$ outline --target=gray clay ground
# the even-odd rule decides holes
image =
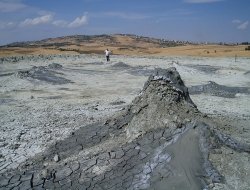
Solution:
[[[165,68],[174,66],[180,74],[186,85],[190,88],[191,98],[201,112],[216,120],[216,126],[218,130],[236,139],[240,142],[250,144],[250,89],[250,58],[238,58],[236,63],[233,58],[154,57],[138,57],[112,56],[111,63],[106,64],[102,56],[81,55],[77,56],[70,55],[64,56],[32,56],[4,59],[0,59],[0,169],[0,173],[5,174],[9,170],[24,166],[31,169],[35,166],[29,164],[33,158],[40,159],[39,154],[49,155],[36,166],[46,178],[47,173],[54,174],[50,171],[42,170],[43,167],[50,167],[56,170],[62,164],[68,163],[72,164],[57,173],[57,184],[54,188],[64,187],[71,188],[64,184],[72,185],[72,178],[76,175],[80,176],[79,169],[85,166],[91,168],[95,176],[81,177],[84,180],[95,177],[97,182],[107,178],[101,175],[104,171],[108,171],[107,164],[101,162],[109,161],[113,170],[105,174],[112,176],[121,176],[123,184],[106,182],[115,189],[128,186],[132,189],[147,189],[149,182],[157,189],[165,189],[167,182],[153,179],[159,179],[159,175],[174,180],[175,175],[171,175],[170,165],[176,166],[175,161],[187,164],[187,160],[199,160],[200,154],[192,154],[196,148],[190,138],[197,138],[188,133],[175,145],[169,147],[168,151],[175,153],[177,159],[171,162],[170,157],[164,148],[164,143],[156,141],[151,145],[142,147],[141,144],[128,143],[126,138],[115,138],[123,135],[110,128],[109,124],[104,126],[101,134],[92,133],[108,121],[115,114],[122,112],[141,91],[146,80],[156,67]],[[249,161],[250,157],[248,153],[235,151],[225,146],[221,146],[209,153],[209,160],[224,178],[224,183],[211,183],[209,187],[215,189],[249,189],[250,167]],[[35,179],[35,174],[22,176],[18,174],[5,179],[1,179],[1,187],[9,185],[8,189],[19,185],[20,189],[24,189],[30,185],[30,178]],[[136,167],[132,165],[145,158],[145,162],[153,165],[156,172],[152,175],[147,175],[147,164]],[[191,144],[185,149],[191,156],[183,160],[182,156],[177,154],[175,149],[182,149],[186,142]],[[81,140],[79,146],[67,148],[68,144],[78,136]],[[92,186],[87,181],[83,181],[78,185],[98,189],[99,184]],[[119,167],[127,166],[129,172],[136,172],[132,175],[121,173]],[[77,162],[78,158],[68,158],[68,155],[77,155],[78,151],[81,160],[87,162],[82,164]],[[101,151],[109,146],[113,148],[108,155]],[[170,164],[156,167],[155,162],[169,162]],[[144,153],[151,149],[152,155],[148,158]],[[153,131],[153,137],[159,133],[163,136],[163,131]],[[65,150],[58,149],[58,154],[55,150],[59,143],[59,147],[65,146]],[[120,143],[121,147],[115,147],[113,142]],[[146,139],[150,139],[150,133],[146,133]],[[116,162],[112,166],[111,158]],[[194,180],[191,171],[189,177]],[[52,187],[48,179],[47,186]],[[90,160],[88,153],[94,157]],[[56,162],[53,166],[49,160]],[[198,189],[200,185],[191,187]],[[191,184],[201,184],[196,181]],[[36,185],[42,187],[44,183]],[[196,170],[200,170],[198,164]],[[156,175],[158,169],[160,174]],[[54,152],[51,147],[55,147]]]

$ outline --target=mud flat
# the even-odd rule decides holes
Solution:
[[[1,119],[0,148],[0,170],[1,174],[0,183],[2,189],[39,189],[72,188],[87,189],[162,189],[166,187],[178,189],[245,189],[249,187],[250,168],[249,161],[250,107],[249,84],[250,58],[239,58],[236,63],[233,58],[154,57],[140,57],[112,56],[111,63],[106,64],[102,56],[80,55],[56,55],[54,56],[34,56],[2,58],[0,64],[0,114]],[[173,69],[168,70],[154,69],[161,68],[168,68],[174,66],[180,75]],[[190,97],[185,84],[190,90]]]

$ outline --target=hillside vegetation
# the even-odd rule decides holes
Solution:
[[[191,43],[187,41],[178,41],[159,39],[153,38],[134,35],[117,34],[115,35],[94,35],[90,36],[86,35],[77,35],[53,38],[46,39],[38,41],[19,42],[13,43],[0,47],[0,56],[10,56],[32,54],[103,54],[105,48],[109,48],[113,54],[122,55],[159,55],[161,56],[168,55],[208,56],[216,56],[214,57],[223,56],[250,56],[250,51],[246,51],[247,45],[228,45],[210,44],[208,45]]]

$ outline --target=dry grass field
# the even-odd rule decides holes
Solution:
[[[158,39],[143,37],[139,37],[132,35],[102,35],[98,36],[73,36],[56,38],[33,42],[18,43],[14,45],[9,45],[0,47],[0,57],[22,55],[33,55],[66,54],[103,54],[104,50],[109,47],[113,54],[120,55],[147,56],[147,55],[164,56],[191,56],[214,57],[250,57],[250,51],[244,50],[248,47],[245,45],[200,45],[181,42],[167,41],[163,41]]]

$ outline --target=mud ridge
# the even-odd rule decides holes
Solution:
[[[113,70],[118,70],[125,71],[132,75],[137,76],[149,76],[153,74],[154,73],[154,69],[148,68],[149,67],[139,66],[131,66],[125,63],[121,62],[118,62],[114,64],[109,67]]]
[[[56,70],[60,70],[62,67],[62,65],[56,63],[52,63],[47,66],[37,66],[39,67],[34,66],[29,70],[22,71],[18,71],[17,74],[18,77],[27,79],[35,79],[41,81],[42,81],[56,85],[66,84],[68,83],[72,83],[72,81],[57,75],[64,75],[61,73],[56,71]],[[29,80],[31,81],[33,80]]]
[[[219,70],[223,68],[218,66],[204,65],[193,65],[189,64],[191,65],[187,65],[185,66],[190,67],[203,72],[206,73],[213,74],[217,72]]]
[[[245,87],[229,87],[224,85],[220,85],[212,81],[209,81],[209,83],[204,85],[199,85],[190,87],[189,90],[190,94],[199,94],[203,93],[210,94],[214,96],[216,96],[228,98],[235,98],[235,95],[238,93],[242,93],[249,94],[249,88]]]

